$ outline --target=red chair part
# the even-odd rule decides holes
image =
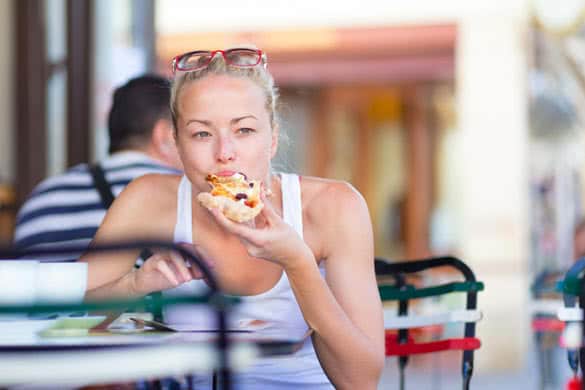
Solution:
[[[575,377],[574,377],[567,383],[566,390],[581,390],[582,388],[582,382],[581,378]]]
[[[455,338],[429,342],[417,343],[416,344],[410,336],[407,342],[403,344],[399,344],[397,335],[390,334],[386,334],[386,356],[404,356],[454,350],[475,350],[480,348],[481,344],[480,340],[476,338]]]
[[[443,334],[444,329],[444,325],[433,325],[429,326],[416,328],[408,328],[408,334],[414,336],[416,340],[421,337],[437,337]],[[385,334],[397,334],[399,330],[395,329],[387,329]]]
[[[556,318],[534,318],[532,322],[531,326],[534,331],[541,332],[562,332],[565,327],[565,323]]]

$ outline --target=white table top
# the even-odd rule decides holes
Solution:
[[[218,354],[215,345],[218,333],[209,331],[193,332],[143,332],[120,334],[103,333],[65,337],[42,337],[39,332],[56,324],[56,320],[0,321],[0,387],[21,384],[40,384],[81,385],[136,380],[142,378],[148,378],[211,372],[218,366]],[[293,354],[302,344],[303,340],[287,340],[285,330],[263,329],[256,332],[236,332],[227,334],[231,341],[230,354],[230,368],[236,371],[244,369],[254,362],[258,357],[271,355],[274,347],[274,354]]]

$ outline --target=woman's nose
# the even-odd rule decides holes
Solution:
[[[217,156],[217,160],[221,162],[229,162],[235,160],[235,150],[233,142],[229,137],[221,138],[219,140],[218,145]]]

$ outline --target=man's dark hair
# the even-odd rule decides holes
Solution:
[[[140,147],[149,141],[154,126],[159,119],[171,119],[169,104],[170,98],[170,81],[162,77],[154,75],[145,75],[130,80],[125,84],[117,88],[114,93],[112,106],[108,118],[108,127],[110,142],[109,153],[113,153],[124,149]]]

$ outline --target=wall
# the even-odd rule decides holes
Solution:
[[[0,92],[0,133],[0,183],[5,182],[12,182],[14,178],[14,163],[15,157],[13,151],[14,122],[13,105],[13,54],[14,34],[13,30],[14,26],[13,9],[14,5],[12,0],[0,0]]]
[[[460,37],[457,49],[457,106],[459,135],[461,144],[459,189],[460,195],[460,233],[462,253],[486,285],[485,291],[479,295],[479,304],[486,315],[478,327],[484,346],[477,355],[478,371],[483,367],[506,370],[522,366],[530,334],[527,318],[528,282],[527,264],[528,252],[528,186],[527,163],[528,141],[527,92],[526,88],[528,43],[526,27],[528,23],[525,15],[488,14],[469,16],[462,20],[459,27]],[[502,333],[502,323],[506,330]]]
[[[421,24],[449,22],[463,18],[469,15],[484,14],[496,11],[503,15],[525,12],[527,0],[445,0],[441,1],[431,0],[372,0],[350,1],[326,0],[297,0],[293,2],[289,0],[226,0],[219,2],[206,2],[204,6],[191,0],[157,0],[157,19],[156,23],[157,33],[167,34],[185,32],[231,31],[312,27],[337,27],[389,25],[411,23]]]

